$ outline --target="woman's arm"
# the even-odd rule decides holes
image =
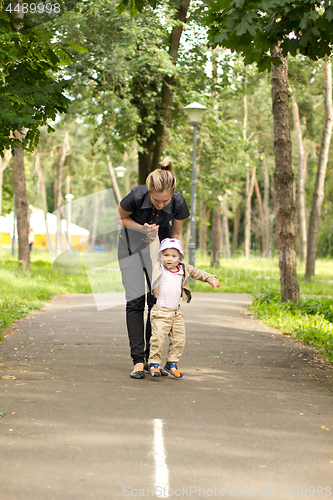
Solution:
[[[125,211],[119,204],[115,217],[116,223],[123,226],[123,227],[131,229],[142,233],[148,236],[149,239],[154,239],[157,235],[159,226],[153,225],[151,226],[147,224],[141,225],[129,218],[129,216],[132,212]]]
[[[132,212],[125,211],[119,204],[117,211],[116,212],[115,219],[117,223],[118,224],[123,226],[124,227],[136,230],[136,231],[144,233],[145,232],[143,226],[137,223],[130,218],[128,217],[130,216]]]
[[[183,246],[183,236],[182,232],[184,220],[173,219],[172,223],[171,236],[173,238],[180,240]]]

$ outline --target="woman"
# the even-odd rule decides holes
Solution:
[[[161,242],[166,237],[176,238],[183,242],[182,234],[183,222],[189,215],[189,211],[183,196],[175,190],[176,183],[170,159],[167,158],[160,163],[161,168],[155,170],[149,174],[146,180],[146,185],[142,185],[135,188],[121,201],[118,208],[117,221],[123,227],[120,233],[118,249],[118,256],[122,277],[122,281],[126,294],[126,320],[130,346],[134,367],[130,377],[137,379],[144,378],[144,368],[149,356],[149,342],[151,334],[150,311],[156,301],[150,292],[152,267],[150,257],[149,242],[155,239],[157,233]],[[146,334],[144,338],[144,312],[146,299],[145,292],[145,279],[147,283],[147,298],[148,312],[146,324]]]

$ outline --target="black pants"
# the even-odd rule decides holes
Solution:
[[[120,239],[118,247],[118,254],[119,264],[122,275],[122,282],[125,289],[126,299],[126,319],[131,355],[134,364],[138,363],[142,363],[149,358],[149,344],[151,335],[150,312],[156,300],[150,292],[150,286],[152,274],[152,265],[150,255],[149,247],[131,253],[125,241]],[[147,299],[148,310],[146,324],[146,329],[144,326],[144,314],[146,303]],[[147,285],[148,294],[146,294],[145,281]]]

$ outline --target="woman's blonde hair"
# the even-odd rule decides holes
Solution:
[[[175,177],[173,173],[172,160],[170,157],[165,157],[160,163],[160,167],[149,174],[146,180],[146,185],[149,193],[158,192],[163,192],[167,191],[173,194],[175,190],[176,186],[176,181]]]

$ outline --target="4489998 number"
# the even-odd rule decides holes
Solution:
[[[300,486],[289,486],[286,488],[281,487],[277,490],[277,495],[303,496],[319,496],[317,497],[325,496],[327,497],[331,496],[331,486],[324,486],[326,487],[320,486],[316,487],[312,486],[308,487],[304,486],[298,487]]]
[[[6,8],[6,11],[12,13],[19,15],[20,14],[32,14],[37,13],[41,14],[43,13],[50,14],[54,13],[55,14],[60,14],[61,10],[61,6],[60,3],[56,3],[52,4],[51,2],[46,2],[44,3],[40,2],[38,3],[15,3],[14,6],[11,2]]]

